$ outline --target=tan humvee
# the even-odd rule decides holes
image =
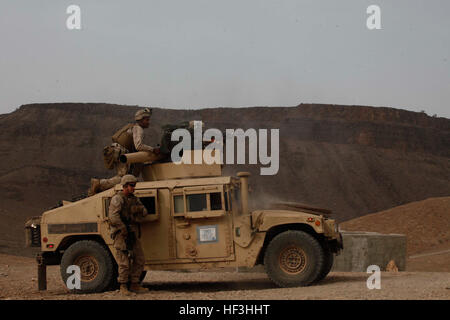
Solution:
[[[324,216],[323,212],[302,206],[293,210],[248,210],[248,173],[238,173],[238,177],[222,176],[221,165],[194,165],[167,163],[159,163],[143,167],[144,182],[137,183],[135,193],[150,213],[141,223],[140,239],[146,259],[145,270],[170,270],[242,267],[253,267],[258,264],[263,264],[268,275],[276,284],[283,287],[309,285],[323,279],[329,272],[333,263],[333,254],[338,254],[342,246],[342,240],[335,221]],[[70,274],[66,270],[71,265],[79,265],[81,274],[81,292],[103,291],[116,286],[117,266],[108,223],[108,210],[110,198],[122,187],[118,185],[114,188],[75,202],[64,201],[62,206],[45,212],[41,217],[30,219],[26,224],[27,245],[42,247],[38,260],[41,267],[47,265],[60,265],[62,277],[65,283]]]

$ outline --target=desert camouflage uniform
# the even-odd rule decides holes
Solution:
[[[114,241],[113,247],[116,249],[118,266],[118,283],[124,284],[130,281],[133,283],[139,283],[139,278],[143,270],[145,261],[142,247],[139,240],[140,233],[139,226],[139,221],[148,214],[147,211],[138,198],[133,195],[125,196],[122,191],[112,197],[109,208],[109,220],[111,231],[111,236]],[[131,251],[131,258],[128,253],[126,242],[128,234],[125,236],[127,229],[124,221],[128,221],[129,230],[134,233],[136,237],[135,243]]]
[[[106,190],[111,188],[120,183],[121,178],[128,173],[134,174],[133,175],[138,178],[142,170],[143,164],[137,163],[131,166],[128,164],[120,162],[118,156],[114,163],[114,170],[116,170],[116,174],[114,177],[107,179],[100,179],[100,190]],[[144,151],[148,151],[152,152],[154,148],[143,143],[144,137],[144,130],[139,124],[135,124],[133,127],[127,130],[128,136],[134,140],[129,144],[133,146],[133,150],[129,150],[117,143],[114,143],[110,146],[113,146],[118,154],[124,154],[134,152]]]
[[[150,152],[154,151],[154,148],[143,143],[144,137],[144,130],[140,125],[136,124],[132,128],[128,130],[128,133],[132,133],[135,150],[131,152],[150,151]]]

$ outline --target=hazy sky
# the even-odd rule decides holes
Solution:
[[[256,0],[122,1],[42,0],[36,1],[0,0],[0,113],[10,112],[22,104],[40,102],[99,102],[179,108],[264,106],[292,106],[302,103],[321,103],[387,106],[417,111],[424,110],[430,115],[450,117],[450,0],[344,0]],[[68,30],[66,8],[73,3],[81,8],[81,30]],[[369,30],[366,25],[368,6],[373,4],[381,8],[381,30]]]

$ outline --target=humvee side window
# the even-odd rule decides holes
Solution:
[[[191,194],[186,196],[187,202],[187,211],[190,212],[200,211],[204,211],[208,210],[207,207],[207,199],[206,194]]]
[[[156,214],[156,204],[155,197],[142,197],[138,199],[140,200],[147,210],[148,214]]]
[[[201,217],[205,216],[200,212],[204,212],[209,216],[217,216],[221,214],[220,212],[226,213],[223,206],[224,200],[223,185],[217,185],[215,186],[195,186],[176,189],[172,192],[173,210],[174,216],[192,216],[191,213],[194,213],[193,217]],[[215,213],[206,213],[213,211]]]
[[[178,195],[174,196],[174,212],[177,213],[183,213],[184,211],[184,204],[183,195]]]
[[[210,193],[211,210],[222,210],[222,194],[220,193]]]

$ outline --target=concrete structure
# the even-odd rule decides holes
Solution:
[[[344,248],[340,255],[336,256],[333,267],[331,271],[356,272],[366,272],[368,266],[373,265],[379,266],[381,271],[384,271],[389,261],[393,260],[400,271],[405,271],[406,265],[406,236],[401,234],[383,234],[372,232],[354,232],[342,231],[343,243]]]

